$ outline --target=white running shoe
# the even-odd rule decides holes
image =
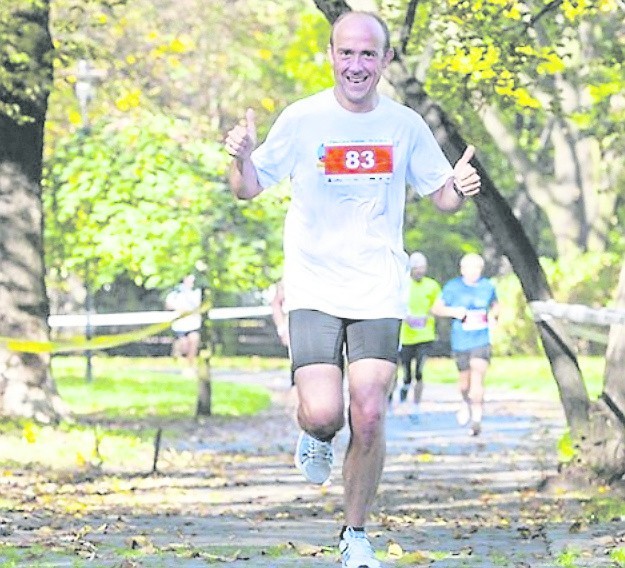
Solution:
[[[333,450],[331,442],[324,442],[317,439],[302,431],[299,436],[294,457],[296,465],[310,483],[323,484],[330,476],[333,460]]]
[[[354,531],[352,527],[347,527],[339,543],[339,550],[341,554],[342,562],[342,568],[382,568],[380,562],[375,558],[373,549],[364,531]]]
[[[457,412],[456,416],[458,424],[461,426],[466,426],[469,422],[471,418],[471,411],[470,406],[466,402],[462,402],[460,408]]]

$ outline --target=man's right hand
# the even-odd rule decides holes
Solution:
[[[245,119],[243,119],[232,129],[228,133],[225,140],[225,148],[228,153],[235,158],[241,161],[248,160],[256,146],[257,140],[255,117],[255,111],[249,107],[246,112]]]

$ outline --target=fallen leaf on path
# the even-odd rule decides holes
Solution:
[[[293,549],[301,556],[306,556],[310,557],[320,555],[333,550],[332,548],[325,546],[312,545],[307,543],[297,542],[292,542],[288,542],[288,546]]]
[[[198,554],[198,556],[205,560],[212,562],[232,563],[238,560],[249,560],[249,557],[241,555],[241,550],[237,550],[234,554],[230,556],[216,555],[205,553]]]
[[[136,535],[126,539],[126,545],[133,550],[140,550],[145,553],[152,554],[156,552],[156,548],[152,543],[146,536],[140,535]]]
[[[429,557],[429,556],[419,551],[414,551],[416,552],[407,553],[397,560],[396,565],[399,566],[413,566],[429,564],[433,561]]]
[[[390,559],[394,559],[401,558],[404,554],[402,547],[397,542],[390,540],[387,547],[387,557]]]

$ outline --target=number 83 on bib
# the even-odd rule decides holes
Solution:
[[[322,161],[327,182],[334,183],[370,183],[374,181],[390,181],[393,171],[393,147],[391,142],[383,142],[329,143],[324,146]]]

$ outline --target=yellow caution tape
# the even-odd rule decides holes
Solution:
[[[152,324],[143,328],[119,334],[101,335],[88,339],[83,336],[77,336],[63,340],[56,341],[46,340],[42,341],[7,337],[0,337],[0,347],[4,347],[11,351],[36,354],[47,353],[66,353],[76,351],[98,350],[110,348],[139,341],[146,338],[157,334],[171,327],[172,322],[193,314],[207,312],[211,303],[207,301],[195,310],[183,313],[169,321]]]

